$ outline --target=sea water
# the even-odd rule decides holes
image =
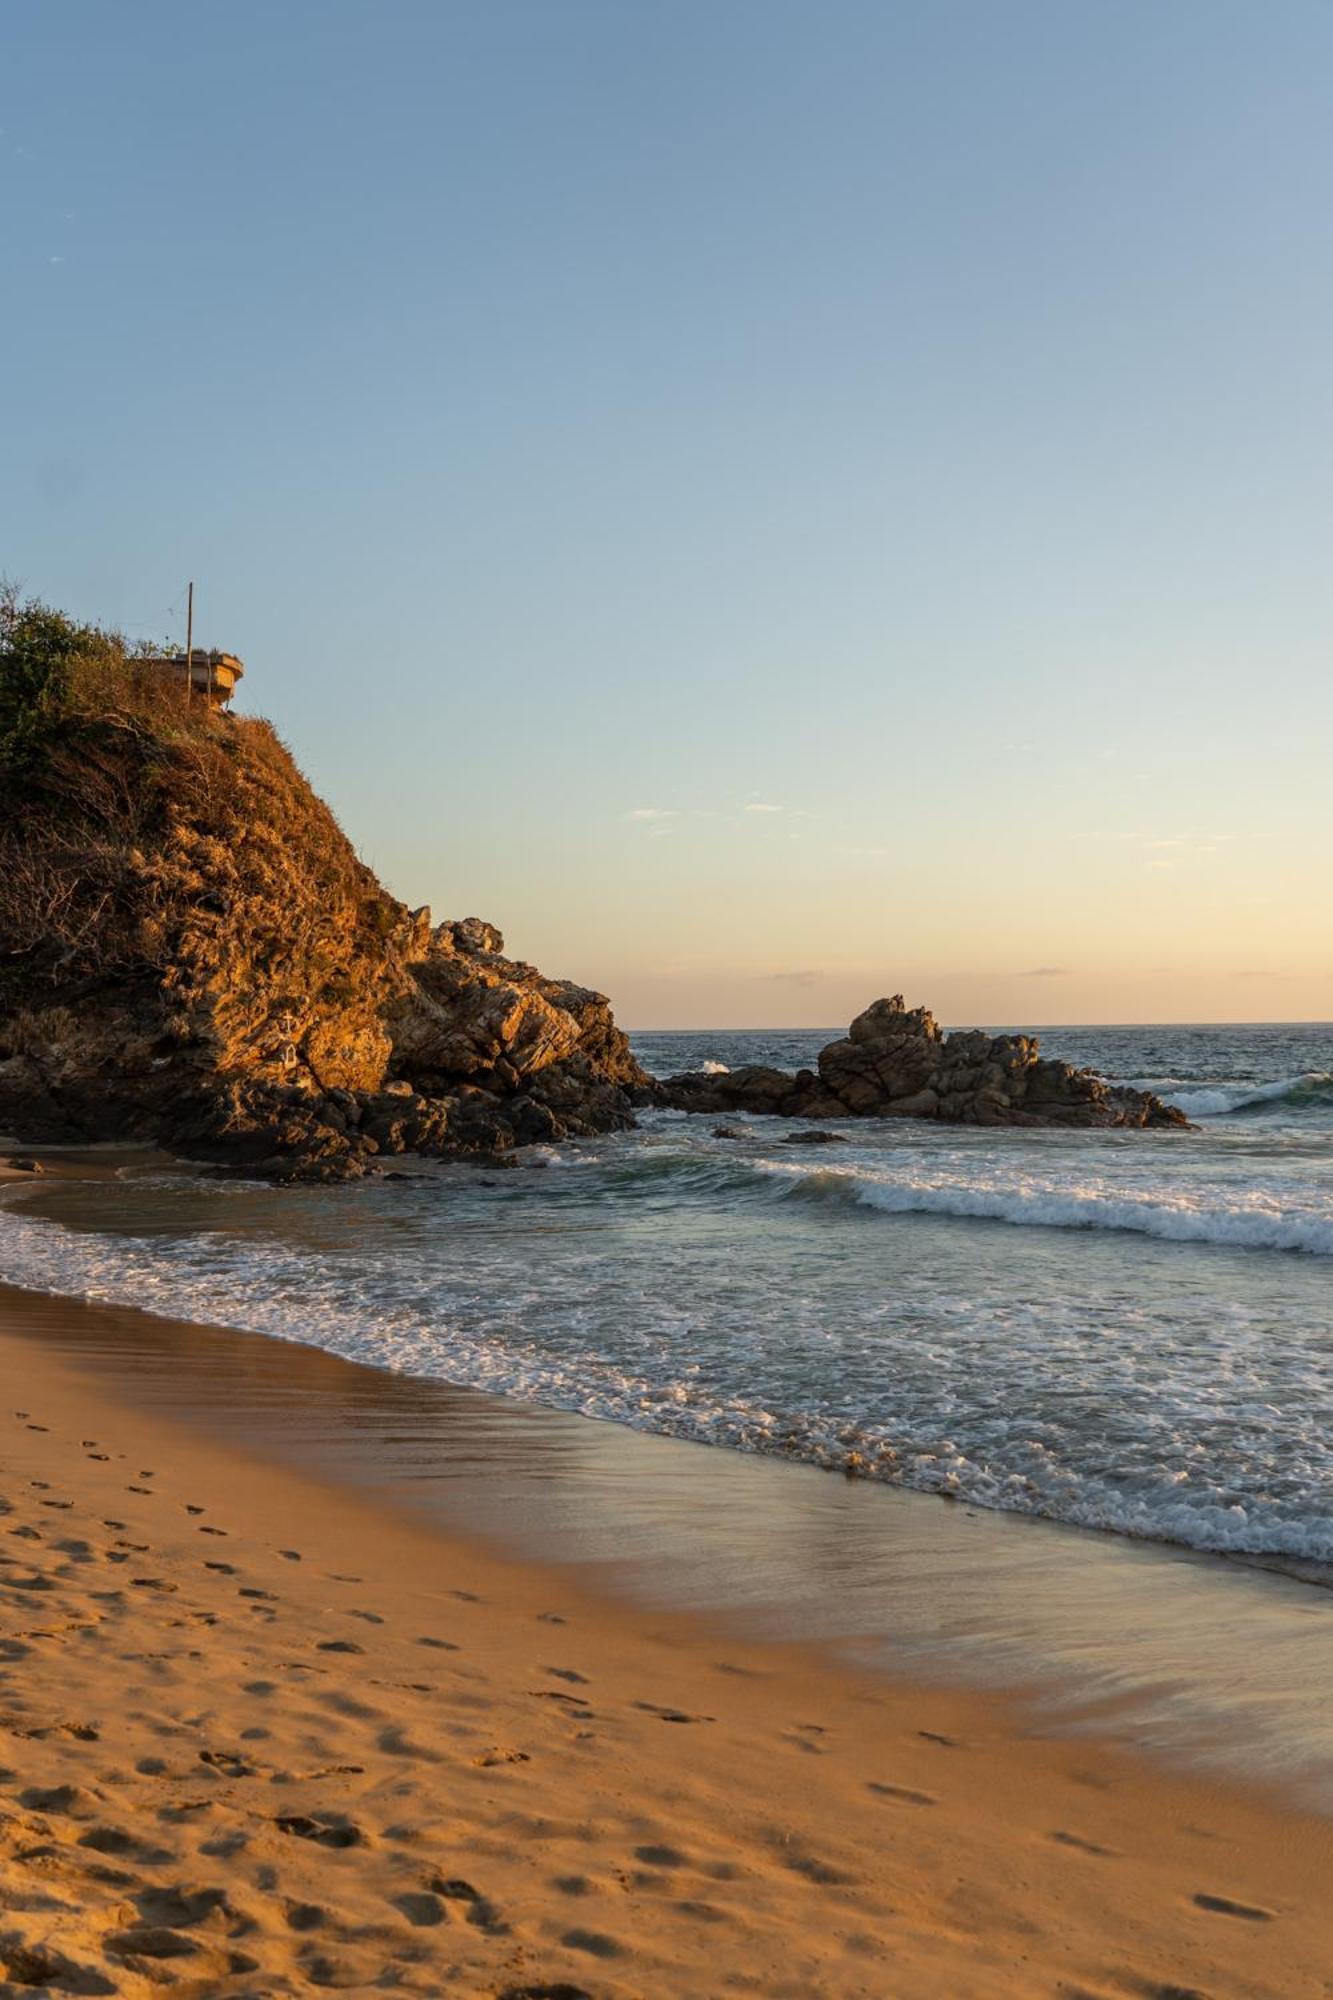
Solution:
[[[1333,1565],[1333,1025],[1046,1029],[1042,1050],[1158,1091],[1197,1121],[1194,1132],[984,1130],[906,1121],[836,1121],[828,1146],[793,1146],[794,1121],[649,1113],[634,1133],[524,1152],[508,1171],[401,1161],[415,1178],[329,1189],[280,1189],[181,1170],[128,1168],[110,1182],[24,1186],[0,1210],[0,1274],[15,1284],[300,1340],[367,1363],[740,1451],[773,1454],[1006,1510],[1207,1550]],[[655,1073],[762,1062],[792,1069],[811,1062],[834,1031],[636,1035],[637,1055]]]

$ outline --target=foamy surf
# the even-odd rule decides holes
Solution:
[[[1279,1561],[1333,1562],[1333,1092],[1333,1030],[1088,1031],[1047,1048],[1115,1076],[1169,1079],[1227,1105],[1191,1135],[963,1129],[906,1121],[840,1121],[827,1151],[784,1146],[784,1121],[647,1114],[638,1132],[531,1153],[503,1174],[408,1163],[409,1181],[336,1190],[284,1190],[168,1173],[81,1185],[27,1182],[0,1210],[0,1272],[18,1283],[303,1342],[374,1367],[461,1384],[640,1429],[782,1458],[1075,1525]],[[808,1063],[814,1033],[655,1037],[654,1068]]]
[[[1158,1079],[1139,1082],[1134,1087],[1152,1090],[1192,1118],[1219,1118],[1267,1105],[1287,1103],[1299,1108],[1324,1103],[1333,1104],[1333,1074],[1321,1071],[1308,1072],[1263,1083],[1242,1081],[1215,1085],[1199,1086]]]
[[[963,1179],[907,1172],[818,1170],[814,1173],[788,1162],[769,1159],[756,1163],[761,1171],[786,1184],[793,1197],[844,1199],[892,1215],[921,1214],[1005,1223],[1016,1227],[1133,1232],[1168,1242],[1211,1245],[1229,1249],[1298,1252],[1318,1256],[1333,1256],[1333,1210],[1295,1214],[1265,1194],[1235,1195],[1230,1201],[1210,1200],[1165,1189],[1139,1193],[1082,1185],[1059,1185],[1034,1179]]]

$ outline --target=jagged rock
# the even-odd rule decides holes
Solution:
[[[740,1109],[798,1117],[826,1118],[842,1116],[911,1117],[984,1125],[1153,1126],[1188,1127],[1184,1114],[1147,1092],[1112,1086],[1090,1071],[1040,1057],[1037,1039],[1021,1035],[989,1036],[978,1030],[945,1035],[927,1009],[907,1009],[901,995],[876,1001],[852,1022],[846,1038],[824,1047],[817,1073],[751,1069],[719,1074],[692,1073],[672,1078],[658,1087],[657,1101],[686,1110],[714,1113]]]
[[[0,1130],[22,1141],[153,1140],[183,1154],[284,1178],[350,1179],[372,1170],[377,1157],[408,1151],[495,1159],[517,1144],[632,1124],[631,1095],[651,1091],[602,995],[504,957],[501,932],[475,916],[433,926],[429,909],[408,910],[379,885],[266,723],[184,704],[105,635],[96,635],[94,670],[80,677],[89,636],[46,612],[0,603],[0,1071]],[[54,627],[59,643],[39,653]]]

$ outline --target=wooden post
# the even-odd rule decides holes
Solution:
[[[187,702],[192,701],[192,664],[193,646],[192,642],[193,620],[193,604],[194,584],[191,580],[188,585],[187,604]]]

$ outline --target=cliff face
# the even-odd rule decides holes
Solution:
[[[632,1123],[627,1088],[645,1083],[603,997],[503,958],[500,934],[474,919],[432,928],[429,911],[410,912],[379,885],[266,722],[211,714],[113,640],[11,600],[0,631],[0,1130],[30,1141],[140,1139],[285,1175],[335,1179],[363,1172],[378,1155],[410,1144],[440,1153],[499,1153],[520,1140]]]
[[[818,1057],[818,1073],[749,1068],[719,1075],[696,1073],[675,1077],[657,1087],[658,1101],[694,1112],[745,1111],[827,1119],[851,1116],[910,1117],[982,1125],[1024,1125],[1189,1127],[1185,1115],[1149,1092],[1113,1086],[1093,1072],[1041,1057],[1036,1038],[1022,1035],[989,1037],[981,1030],[944,1034],[926,1008],[907,1009],[901,994],[877,1001],[852,1022],[846,1038],[827,1045]]]

